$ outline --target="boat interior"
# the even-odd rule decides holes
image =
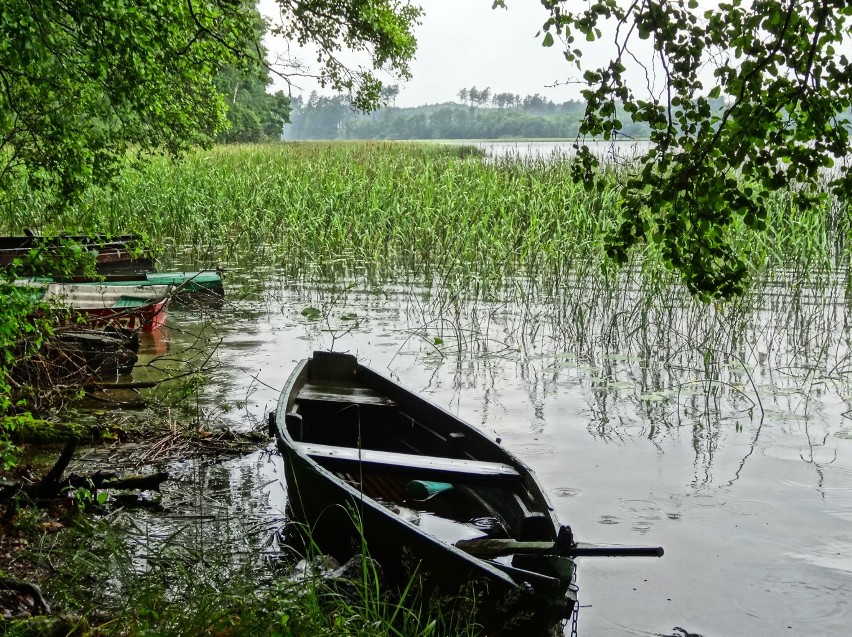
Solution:
[[[475,538],[509,538],[521,541],[555,541],[557,532],[546,502],[531,479],[510,463],[498,446],[471,439],[468,427],[448,414],[442,418],[430,417],[428,424],[411,414],[391,399],[358,382],[308,378],[297,394],[286,416],[286,428],[295,445],[316,462],[363,493],[444,540],[453,542]],[[409,410],[418,405],[409,402]]]

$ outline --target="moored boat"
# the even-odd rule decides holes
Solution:
[[[123,297],[111,306],[98,307],[91,305],[78,306],[70,308],[70,316],[69,321],[91,330],[95,330],[111,328],[120,328],[132,331],[152,332],[157,330],[165,324],[168,298],[160,299],[147,299],[135,297]]]
[[[132,330],[153,331],[162,326],[165,320],[165,312],[173,287],[169,285],[117,286],[82,284],[51,283],[47,284],[21,281],[15,283],[30,288],[36,300],[56,302],[57,306],[57,317],[64,311],[67,315],[64,320],[64,324],[75,323],[86,329],[121,328]]]
[[[85,330],[74,327],[69,330],[62,329],[37,344],[34,336],[20,341],[12,348],[14,360],[10,370],[10,376],[16,383],[35,387],[66,386],[84,386],[110,375],[124,374],[131,371],[138,358],[139,341],[138,333],[119,330]]]
[[[60,354],[77,367],[94,375],[117,374],[129,373],[138,360],[139,342],[138,332],[123,330],[86,330],[74,329],[57,333],[51,344]]]
[[[190,272],[147,272],[139,274],[108,274],[95,278],[78,276],[72,277],[25,277],[18,279],[19,284],[38,286],[53,284],[73,284],[77,290],[84,291],[88,288],[112,288],[118,291],[136,290],[134,291],[158,290],[168,287],[174,300],[200,300],[218,303],[224,296],[224,289],[222,275],[216,269]]]
[[[135,235],[110,236],[106,235],[79,236],[43,237],[27,235],[29,236],[10,236],[0,237],[0,268],[10,267],[17,258],[22,260],[34,249],[40,249],[49,253],[56,250],[63,241],[72,241],[95,253],[96,268],[99,273],[121,272],[130,273],[143,273],[154,269],[154,261],[152,253],[141,245],[141,238]]]
[[[285,459],[288,504],[295,519],[304,523],[317,547],[343,561],[362,545],[390,579],[402,587],[415,576],[421,581],[423,593],[432,599],[476,602],[475,618],[488,634],[544,634],[557,628],[574,613],[576,604],[575,557],[584,554],[661,554],[661,549],[583,547],[574,542],[569,526],[561,526],[532,471],[512,454],[457,417],[363,365],[351,355],[317,352],[297,365],[287,382],[269,426]]]

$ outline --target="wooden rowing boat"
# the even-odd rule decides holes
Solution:
[[[119,272],[134,273],[143,273],[154,269],[154,260],[150,251],[141,247],[141,238],[135,235],[110,236],[106,235],[96,235],[92,236],[73,236],[51,237],[27,236],[10,236],[0,237],[0,268],[10,267],[16,259],[22,260],[34,249],[39,249],[48,253],[56,251],[61,242],[70,241],[80,244],[84,248],[96,253],[96,270],[101,273]]]
[[[570,617],[576,604],[575,573],[570,528],[560,526],[532,471],[512,454],[458,418],[361,364],[351,355],[317,352],[300,363],[290,376],[274,414],[270,415],[270,428],[285,459],[289,507],[296,519],[306,523],[313,541],[325,552],[344,562],[363,541],[370,556],[378,561],[387,577],[403,586],[417,573],[429,598],[458,599],[460,594],[476,596],[475,618],[489,634],[542,634]],[[492,553],[477,542],[502,539],[502,549]],[[539,543],[531,550],[523,543]],[[507,543],[522,547],[507,550]]]
[[[161,328],[165,323],[168,298],[160,299],[146,299],[126,296],[121,298],[111,306],[97,307],[90,305],[70,308],[70,318],[63,324],[73,323],[90,330],[117,329],[118,328],[133,331],[152,332]]]
[[[17,384],[38,387],[46,387],[58,385],[71,386],[81,386],[91,383],[94,379],[130,372],[138,359],[139,340],[137,332],[123,332],[116,330],[82,330],[75,326],[69,330],[61,330],[37,343],[34,336],[20,340],[11,349],[14,359],[9,375]]]
[[[71,314],[62,324],[78,322],[87,329],[103,329],[108,327],[153,332],[164,324],[166,316],[166,306],[175,300],[185,303],[202,302],[206,307],[221,302],[224,294],[221,275],[214,271],[195,272],[148,273],[144,275],[106,275],[103,282],[75,276],[70,282],[57,281],[50,277],[32,277],[15,279],[14,285],[29,288],[36,300],[56,302]]]
[[[41,283],[18,279],[14,284],[29,288],[36,300],[52,302],[57,305],[56,315],[61,324],[78,324],[81,328],[92,329],[117,328],[150,332],[163,326],[166,316],[166,310],[173,287],[169,285],[115,286],[92,284]],[[62,317],[63,312],[68,316]]]
[[[560,525],[532,470],[504,448],[452,414],[344,354],[317,352],[299,363],[290,376],[270,420],[270,431],[284,457],[289,509],[296,520],[303,522],[313,543],[342,562],[355,552],[364,551],[380,564],[385,575],[402,588],[418,577],[424,594],[432,601],[469,608],[475,602],[475,619],[488,635],[540,635],[557,631],[576,609],[575,558],[586,556],[662,556],[662,547],[595,546],[575,542],[570,527]]]

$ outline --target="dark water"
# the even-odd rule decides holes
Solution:
[[[579,560],[580,635],[673,635],[686,631],[703,635],[846,635],[852,620],[852,443],[849,310],[842,281],[831,279],[795,291],[781,278],[735,308],[700,306],[677,290],[653,293],[627,276],[605,288],[590,282],[568,281],[556,288],[539,288],[522,279],[493,290],[469,293],[451,282],[370,282],[356,274],[332,282],[306,273],[290,276],[271,270],[233,268],[229,273],[227,306],[203,318],[190,312],[172,311],[167,331],[147,348],[181,352],[200,331],[218,345],[197,410],[202,417],[243,430],[258,426],[277,401],[277,393],[296,362],[318,348],[349,352],[474,423],[533,467],[560,516],[583,542],[665,546],[664,558],[587,558]],[[264,451],[244,458],[177,466],[186,483],[201,478],[209,490],[228,493],[224,513],[262,536],[282,520],[286,498],[277,457]],[[320,310],[321,319],[308,319],[300,312],[308,306]]]

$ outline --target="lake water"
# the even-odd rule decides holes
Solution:
[[[580,146],[587,145],[593,154],[603,161],[612,163],[629,162],[635,159],[639,154],[647,151],[650,143],[645,140],[624,140],[615,142],[593,141],[514,141],[510,142],[496,141],[488,141],[476,142],[472,144],[483,151],[489,157],[496,158],[505,157],[539,159],[561,158],[572,155],[576,152],[575,143]]]
[[[288,274],[269,268],[231,266],[226,279],[229,302],[207,316],[173,310],[164,334],[146,342],[148,361],[158,349],[180,357],[197,332],[209,337],[200,350],[219,340],[198,409],[201,417],[243,430],[260,426],[295,363],[319,348],[346,351],[471,422],[511,450],[535,470],[561,521],[570,524],[581,542],[664,546],[664,558],[579,558],[579,635],[715,635],[728,637],[762,635],[846,635],[852,619],[852,430],[848,300],[841,276],[804,289],[789,286],[783,277],[737,308],[696,305],[678,288],[651,295],[642,283],[625,276],[607,289],[590,281],[566,281],[552,289],[513,279],[500,288],[467,295],[456,285],[404,276],[377,283],[355,273],[332,280],[304,272]],[[179,464],[170,469],[185,481],[205,479],[210,493],[227,493],[227,515],[271,537],[283,519],[286,502],[279,457],[270,450],[219,463]],[[180,478],[164,497],[174,505],[185,491]],[[314,321],[300,313],[307,307],[319,308],[322,318]]]

